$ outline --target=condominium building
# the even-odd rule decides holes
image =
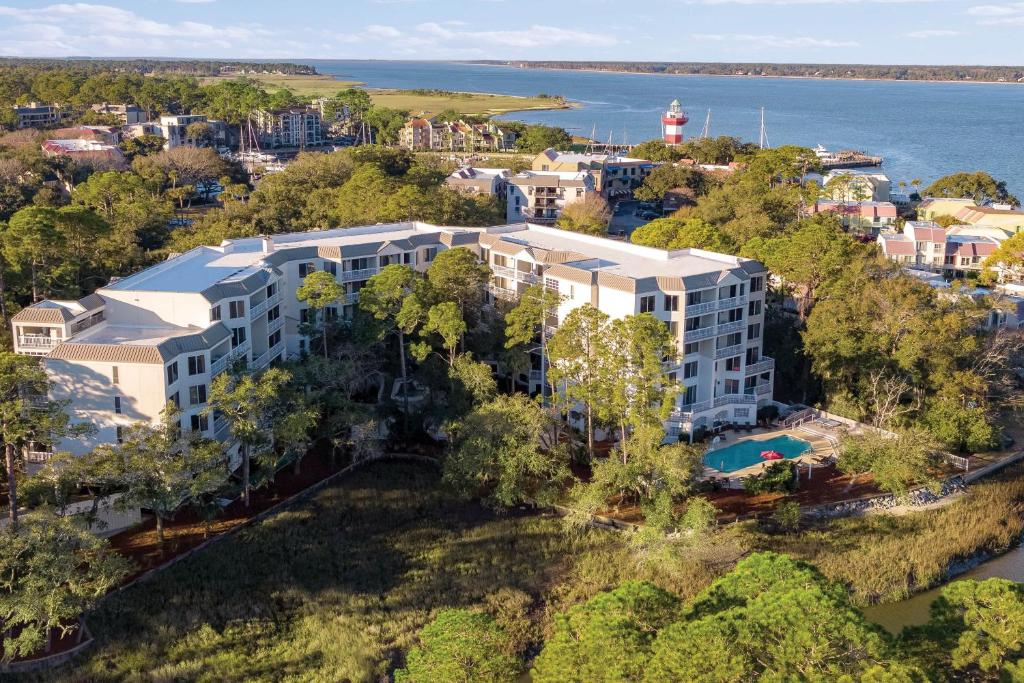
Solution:
[[[50,127],[59,124],[65,114],[59,104],[47,105],[36,102],[32,102],[27,105],[15,105],[13,108],[18,128]]]
[[[216,146],[223,145],[226,140],[226,125],[221,121],[213,120],[202,114],[165,115],[160,117],[158,132],[167,141],[165,147],[169,149],[183,145],[202,146],[208,142],[190,137],[188,129],[191,124],[204,123],[210,126],[213,138],[209,142]],[[146,124],[138,124],[142,127]]]
[[[999,242],[989,237],[966,234],[957,234],[952,230],[947,230],[935,223],[922,221],[908,221],[901,232],[884,232],[878,235],[878,242],[885,256],[894,262],[913,268],[942,272],[951,276],[960,276],[969,271],[980,271],[986,258],[998,248]]]
[[[870,200],[876,202],[890,202],[892,184],[888,176],[880,172],[842,169],[831,171],[823,177],[823,186],[827,187],[832,184],[830,199],[846,202]],[[834,183],[838,179],[842,181]]]
[[[254,129],[263,148],[298,148],[324,145],[325,141],[320,110],[314,107],[291,107],[274,110],[257,110],[253,123]]]
[[[25,308],[12,318],[15,353],[39,356],[51,383],[51,399],[66,400],[73,421],[94,424],[97,432],[56,446],[79,455],[99,444],[116,442],[125,428],[138,421],[156,421],[169,401],[181,407],[182,428],[227,441],[227,424],[217,415],[203,416],[213,378],[236,363],[256,370],[306,351],[308,340],[301,332],[311,313],[295,296],[305,277],[316,270],[332,273],[346,290],[332,314],[348,318],[365,282],[387,264],[405,264],[423,273],[440,251],[457,247],[470,249],[492,267],[489,296],[514,299],[529,284],[541,282],[565,297],[547,324],[555,327],[573,308],[589,303],[613,317],[649,312],[664,322],[677,341],[679,360],[664,371],[684,386],[667,427],[674,435],[722,422],[753,423],[757,406],[772,400],[773,359],[762,357],[765,269],[756,261],[696,250],[666,251],[529,224],[479,228],[444,228],[422,223],[394,224],[228,240],[215,247],[199,247],[109,285],[78,301],[46,300]]]
[[[510,223],[526,221],[537,223],[552,224],[557,220],[565,206],[597,194],[594,177],[589,171],[571,172],[549,172],[539,173],[531,171],[524,171],[508,179],[506,197],[506,220]]]
[[[470,167],[465,167],[452,172],[444,182],[447,187],[466,193],[501,197],[505,196],[507,182],[511,174],[510,169],[505,169]]]
[[[888,202],[865,201],[859,202],[848,202],[823,199],[816,201],[805,208],[806,214],[830,213],[838,216],[843,227],[847,229],[852,229],[862,232],[877,232],[894,226],[899,215],[895,204]]]
[[[562,152],[550,148],[538,154],[533,161],[532,170],[539,172],[590,172],[594,178],[596,190],[607,197],[630,194],[656,166],[652,161],[607,154]]]
[[[115,104],[103,103],[90,106],[92,111],[99,114],[116,116],[122,125],[131,125],[141,123],[147,119],[146,112],[138,106],[129,104]]]
[[[488,228],[479,235],[480,254],[492,271],[491,294],[497,298],[515,299],[531,284],[541,283],[563,297],[557,312],[548,319],[547,326],[554,329],[573,309],[589,303],[614,319],[647,312],[664,322],[676,341],[678,360],[665,366],[666,375],[683,386],[666,427],[670,435],[687,435],[698,429],[727,423],[754,424],[758,407],[772,402],[775,361],[762,355],[764,326],[766,269],[757,261],[693,249],[668,251],[531,224]],[[539,358],[534,357],[530,388],[539,388],[540,374]]]
[[[517,137],[512,131],[500,127],[495,122],[469,123],[461,120],[449,122],[436,120],[432,118],[417,117],[408,121],[399,132],[399,146],[415,151],[435,150],[440,151],[504,151],[514,148]]]

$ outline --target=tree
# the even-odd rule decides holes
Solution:
[[[248,507],[250,500],[250,473],[251,461],[266,462],[274,459],[273,431],[282,407],[278,396],[291,379],[291,374],[284,369],[272,367],[260,374],[223,372],[214,379],[204,414],[221,414],[227,422],[233,438],[238,441],[242,464],[243,503]]]
[[[374,142],[380,144],[395,144],[398,139],[398,134],[408,118],[408,111],[378,106],[371,106],[362,116],[362,120],[366,122],[375,132]]]
[[[12,216],[6,229],[0,237],[5,261],[18,270],[28,270],[31,284],[33,302],[37,302],[49,293],[50,288],[47,280],[53,277],[47,266],[59,258],[56,222],[58,213],[50,207],[33,207],[22,208]]]
[[[430,287],[431,301],[435,303],[446,301],[455,303],[461,315],[469,327],[475,327],[479,321],[485,286],[490,276],[490,268],[485,264],[481,263],[474,253],[464,248],[454,248],[440,252],[431,263],[426,274]]]
[[[192,140],[195,145],[202,147],[209,145],[213,139],[213,129],[211,125],[204,121],[197,121],[187,125],[185,131],[187,139]]]
[[[7,482],[8,514],[12,531],[17,528],[19,500],[17,494],[18,460],[24,450],[31,444],[54,445],[63,437],[84,434],[90,430],[92,426],[83,424],[71,425],[63,404],[47,400],[48,386],[47,377],[37,359],[8,352],[0,352],[0,435],[5,453],[5,470]]]
[[[660,630],[678,617],[679,601],[677,597],[649,583],[630,581],[609,592],[600,593],[586,603],[572,607],[565,613],[556,616],[552,635],[548,638],[531,671],[531,680],[535,683],[617,683],[622,681],[642,679],[654,640]],[[667,677],[660,680],[688,680]]]
[[[556,222],[557,227],[566,230],[590,235],[601,236],[605,235],[612,214],[607,202],[599,195],[595,193],[589,193],[580,200],[566,204]]]
[[[679,166],[672,164],[665,164],[655,168],[643,181],[639,188],[633,193],[637,200],[651,202],[661,202],[669,191],[683,189],[693,194],[703,194],[706,187],[705,175],[700,171],[688,166]]]
[[[594,421],[595,405],[600,397],[601,360],[607,356],[604,347],[607,341],[609,317],[589,303],[571,311],[557,328],[548,345],[548,351],[551,365],[549,373],[552,384],[562,383],[562,390],[569,399],[582,403],[586,413],[588,456],[592,462],[594,455]]]
[[[454,367],[456,358],[459,341],[466,331],[467,327],[464,321],[456,303],[451,301],[445,301],[432,306],[428,310],[426,319],[421,329],[421,334],[425,337],[432,334],[438,335],[442,341],[442,346],[447,352],[446,360],[450,368]],[[424,342],[416,345],[412,352],[419,362],[425,360],[430,351],[430,345]]]
[[[939,485],[933,471],[938,463],[938,452],[934,439],[925,431],[917,429],[902,431],[891,437],[883,433],[870,431],[844,437],[841,443],[838,467],[843,472],[852,476],[854,482],[859,474],[873,472],[875,481],[880,489],[904,497],[913,484]]]
[[[328,317],[327,309],[338,302],[344,293],[344,288],[336,279],[334,275],[326,271],[316,271],[307,275],[302,284],[296,291],[296,298],[301,302],[305,303],[308,309],[313,312],[314,319],[321,318],[321,332],[323,336],[324,354],[326,358],[328,354]]]
[[[164,523],[181,505],[189,503],[191,496],[217,490],[225,480],[225,457],[221,443],[197,439],[191,432],[183,434],[180,423],[180,412],[171,402],[163,411],[160,424],[137,423],[124,430],[121,443],[101,446],[101,450],[110,449],[113,458],[119,465],[119,476],[123,494],[117,504],[127,508],[138,507],[151,509],[156,519],[156,532],[158,544],[162,547],[164,542]]]
[[[64,637],[78,629],[80,615],[93,607],[100,598],[128,574],[130,564],[117,554],[109,552],[107,541],[78,526],[74,520],[45,514],[38,514],[26,518],[18,528],[0,532],[0,647],[0,662],[6,663],[16,657],[26,657],[43,648],[49,650],[52,635],[55,631]]]
[[[441,611],[420,633],[419,644],[407,654],[405,667],[395,671],[395,683],[434,683],[438,681],[471,683],[482,682],[502,683],[517,679],[523,667],[517,658],[507,653],[506,643],[508,636],[492,617],[486,614],[462,609],[447,609]]]
[[[364,89],[354,88],[348,88],[337,93],[336,99],[349,109],[352,115],[360,120],[372,106],[372,102],[370,96]]]
[[[979,171],[974,173],[960,172],[948,175],[938,179],[924,189],[920,194],[927,197],[969,198],[980,204],[992,202],[1007,203],[1013,205],[1019,204],[1018,199],[1007,191],[1006,183],[995,179],[987,173]]]
[[[147,156],[155,154],[163,150],[167,142],[162,136],[154,135],[142,135],[136,137],[128,138],[122,141],[119,146],[128,162],[132,161],[139,156]]]
[[[1001,243],[995,251],[985,260],[984,265],[987,271],[998,270],[1001,277],[1010,282],[1024,279],[1024,232],[1019,232]]]
[[[505,348],[512,349],[529,345],[539,334],[541,351],[541,372],[542,376],[541,389],[542,398],[547,396],[547,366],[546,349],[548,335],[546,329],[549,323],[549,316],[556,314],[561,298],[558,293],[548,289],[542,284],[528,286],[520,295],[516,305],[505,314]]]
[[[567,149],[572,145],[572,138],[563,128],[541,125],[528,125],[524,131],[517,139],[517,149],[523,153],[538,153],[550,148],[558,150]]]
[[[981,581],[964,580],[952,582],[943,589],[939,597],[931,605],[929,622],[923,627],[911,632],[911,639],[928,639],[939,645],[928,649],[941,658],[933,664],[937,670],[950,665],[972,680],[1018,680],[1012,673],[1024,664],[1024,585],[1003,579],[994,578]]]
[[[482,494],[485,502],[493,506],[507,508],[528,500],[549,501],[553,495],[570,476],[564,447],[560,444],[542,441],[554,418],[531,399],[521,394],[501,395],[479,406],[451,427],[452,447],[443,464],[443,480],[463,495],[473,496]]]
[[[715,227],[698,218],[681,219],[671,218],[662,218],[650,222],[637,228],[630,237],[630,241],[636,244],[670,250],[696,248],[721,253],[736,253],[737,249],[732,240]]]
[[[360,310],[364,311],[383,324],[381,334],[395,333],[398,341],[400,376],[402,381],[403,407],[406,417],[409,411],[408,400],[408,376],[406,362],[405,337],[415,331],[422,321],[424,314],[424,307],[421,301],[422,283],[410,267],[395,264],[387,266],[368,280],[360,292],[358,303]]]

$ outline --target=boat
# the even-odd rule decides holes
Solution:
[[[841,150],[833,153],[820,144],[813,149],[824,170],[866,167],[874,167],[881,166],[884,160],[881,156],[870,155],[863,152],[852,150]]]

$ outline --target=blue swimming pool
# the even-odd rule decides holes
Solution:
[[[806,441],[786,435],[763,440],[746,440],[712,450],[704,455],[703,460],[705,465],[725,473],[733,472],[766,461],[760,454],[764,451],[774,450],[784,455],[786,459],[795,458],[812,449],[811,445]]]

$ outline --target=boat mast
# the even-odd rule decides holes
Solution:
[[[764,115],[765,111],[763,105],[760,110],[761,116],[760,124],[759,147],[761,149],[771,148],[768,140],[765,126]]]
[[[699,137],[702,139],[708,139],[710,136],[710,127],[711,111],[710,107],[707,111],[705,123],[703,128]]]

